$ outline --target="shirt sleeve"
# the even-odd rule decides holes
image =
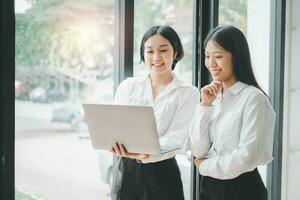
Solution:
[[[162,154],[164,155],[158,156],[154,155],[150,155],[148,159],[143,161],[145,163],[151,162],[155,162],[166,159],[172,157],[181,152],[183,147],[187,140],[188,136],[188,129],[192,119],[194,115],[196,106],[199,101],[199,93],[197,89],[193,87],[186,93],[183,101],[178,108],[175,114],[171,124],[166,134],[160,138],[159,142],[162,149],[167,150],[178,149]]]
[[[189,129],[189,135],[190,139],[191,149],[193,155],[198,158],[202,158],[205,157],[208,151],[210,146],[209,131],[209,124],[211,120],[213,113],[214,107],[212,106],[202,106],[199,103],[196,108],[196,112],[195,116],[192,121],[191,125]]]
[[[243,125],[241,131],[238,148],[230,153],[220,156],[209,158],[203,161],[200,166],[199,169],[200,174],[220,179],[231,179],[236,177],[248,171],[251,171],[258,166],[262,162],[261,157],[261,153],[266,151],[270,151],[270,149],[264,149],[272,147],[272,145],[266,145],[274,140],[268,141],[264,138],[273,138],[275,122],[275,114],[272,108],[269,104],[269,101],[265,95],[261,93],[257,93],[250,96],[248,101],[245,106],[243,113],[242,120]],[[267,134],[267,137],[264,135]]]

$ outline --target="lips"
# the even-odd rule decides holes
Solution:
[[[222,69],[213,69],[215,70],[211,70],[212,75],[218,75],[221,70]]]
[[[161,63],[155,63],[157,64],[152,64],[153,66],[157,67],[161,67],[165,64]]]

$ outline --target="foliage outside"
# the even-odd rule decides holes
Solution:
[[[247,1],[249,0],[221,0],[219,6],[219,24],[222,25],[231,25],[235,26],[240,29],[246,36],[247,34]]]
[[[39,198],[25,192],[17,188],[16,187],[15,196],[15,200],[43,200]]]
[[[115,18],[114,13],[114,1],[106,0],[87,0],[83,5],[81,0],[26,0],[31,4],[31,8],[24,13],[16,13],[16,54],[17,78],[29,73],[34,76],[42,73],[59,71],[61,69],[68,69],[78,74],[88,69],[96,69],[100,74],[108,68],[113,66],[114,44],[114,22]],[[153,25],[162,24],[172,25],[179,34],[182,40],[185,51],[185,59],[179,63],[180,67],[180,72],[191,71],[193,42],[192,33],[192,16],[193,6],[191,0],[157,0],[147,1],[135,0],[135,11],[134,36],[136,40],[134,44],[134,62],[136,66],[135,70],[145,70],[140,63],[139,48],[141,38],[146,29]],[[222,0],[220,3],[220,12],[219,21],[220,25],[231,24],[241,28],[246,35],[247,23],[247,0]]]

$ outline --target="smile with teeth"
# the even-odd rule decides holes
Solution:
[[[163,66],[163,63],[157,63],[153,64],[155,67],[159,67]]]

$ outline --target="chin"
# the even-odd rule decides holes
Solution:
[[[223,81],[221,80],[223,79],[218,76],[212,76],[213,80],[214,80]]]
[[[155,70],[152,72],[158,75],[163,75],[168,73],[172,73],[172,71],[164,69],[160,69],[162,70]]]

